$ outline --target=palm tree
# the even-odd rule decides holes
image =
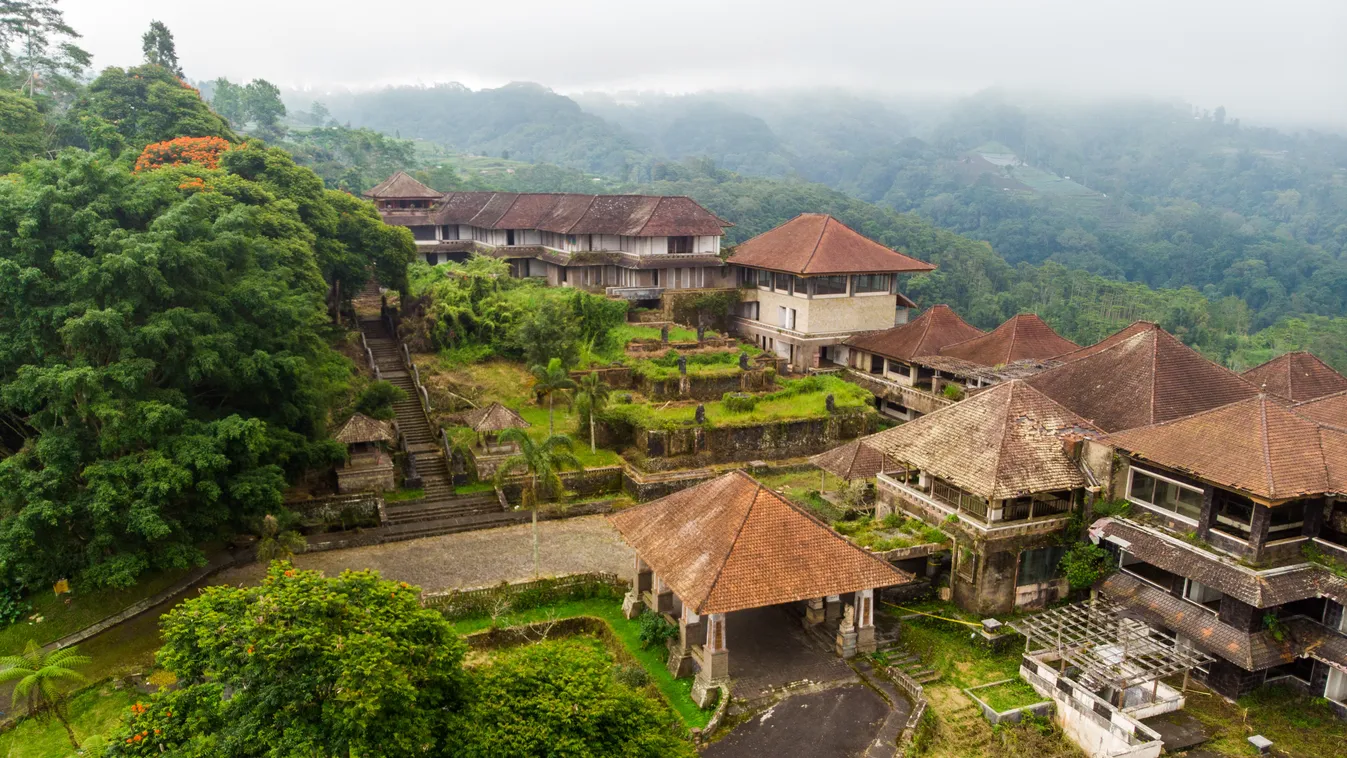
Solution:
[[[529,479],[521,497],[532,513],[532,533],[534,574],[536,579],[539,573],[539,558],[537,516],[539,487],[544,486],[551,492],[560,493],[563,487],[559,474],[564,469],[584,470],[572,452],[572,441],[568,436],[551,434],[540,442],[536,442],[521,429],[510,428],[500,432],[499,441],[516,444],[520,450],[500,464],[495,475],[495,483],[499,487],[511,473],[525,473]]]
[[[67,693],[60,685],[62,680],[81,681],[84,677],[73,669],[90,663],[91,658],[77,653],[74,647],[52,650],[43,649],[30,639],[23,655],[0,657],[0,682],[17,681],[11,698],[15,703],[23,701],[30,716],[41,718],[54,714],[64,727],[73,746],[78,750],[80,746],[63,710]]]
[[[559,358],[551,358],[546,367],[537,364],[530,369],[535,379],[534,391],[539,394],[546,395],[548,399],[549,421],[549,435],[554,435],[553,400],[556,393],[575,389],[577,385],[570,377]]]
[[[595,435],[595,414],[604,408],[610,393],[610,388],[601,379],[598,372],[590,372],[581,378],[576,393],[576,398],[588,406],[591,449],[592,454],[596,452]]]
[[[257,561],[270,563],[275,560],[289,560],[295,553],[302,552],[307,548],[307,542],[299,532],[292,530],[283,530],[279,521],[275,516],[268,514],[263,519],[256,551]]]

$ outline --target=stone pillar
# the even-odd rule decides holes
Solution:
[[[684,604],[679,619],[679,638],[675,641],[671,641],[669,658],[667,664],[669,672],[676,678],[692,674],[695,668],[692,653],[693,646],[704,643],[705,631],[702,618]]]
[[[843,615],[835,638],[837,654],[844,658],[853,658],[857,652],[857,643],[858,637],[855,624],[856,620],[856,606],[847,603],[844,608]]]
[[[652,570],[637,556],[634,563],[635,570],[632,580],[632,585],[631,589],[624,598],[623,607],[624,617],[628,619],[636,618],[644,609],[645,605],[644,595],[652,588]]]
[[[706,640],[703,649],[702,668],[697,672],[692,691],[693,700],[701,707],[705,707],[711,702],[716,686],[728,682],[729,676],[728,651],[726,643],[726,621],[725,614],[709,614],[706,618]]]
[[[826,618],[824,606],[824,600],[821,598],[811,598],[806,601],[806,611],[803,622],[806,627],[813,626],[822,623]]]
[[[877,648],[874,620],[874,589],[865,589],[856,593],[857,610],[857,634],[856,647],[858,653],[873,653]]]
[[[1198,521],[1196,532],[1199,539],[1206,540],[1210,531],[1216,520],[1216,509],[1214,501],[1215,487],[1208,485],[1203,489],[1203,499]]]
[[[825,597],[825,621],[830,624],[834,624],[840,620],[842,616],[842,607],[839,596],[834,595]]]
[[[822,363],[822,348],[820,347],[814,349],[814,352],[812,364],[814,368],[820,368]]]
[[[1255,503],[1252,511],[1248,560],[1253,563],[1261,563],[1269,532],[1271,509],[1267,506],[1260,503]]]
[[[673,592],[663,580],[661,576],[655,575],[655,589],[656,607],[653,609],[658,613],[673,613]]]

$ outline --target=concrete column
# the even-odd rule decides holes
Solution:
[[[857,640],[856,617],[857,609],[855,605],[849,603],[844,606],[843,615],[835,639],[837,654],[844,658],[850,658],[855,656],[857,652]]]
[[[673,592],[664,581],[662,577],[655,575],[655,591],[656,607],[653,609],[658,613],[673,613]]]
[[[649,591],[652,585],[652,570],[637,556],[634,561],[634,573],[632,579],[632,588],[624,598],[623,607],[624,617],[629,619],[636,618],[645,608],[644,594]]]
[[[1271,511],[1269,507],[1260,503],[1255,503],[1252,512],[1248,559],[1255,564],[1261,562],[1269,531]]]
[[[806,601],[806,612],[803,622],[806,627],[816,625],[824,622],[826,617],[824,605],[824,600],[821,598],[811,598]]]
[[[842,616],[842,607],[839,596],[833,595],[825,597],[825,621],[830,624],[838,622]]]
[[[1202,504],[1196,531],[1199,539],[1206,540],[1210,531],[1216,520],[1216,508],[1214,502],[1214,496],[1215,488],[1209,485],[1204,487]]]
[[[679,618],[679,639],[670,646],[670,653],[667,665],[669,671],[676,679],[691,674],[695,668],[691,649],[696,645],[705,643],[705,630],[701,617],[683,605]]]
[[[856,648],[858,653],[873,653],[877,647],[874,622],[874,592],[871,588],[856,592],[857,622],[857,631]]]
[[[701,707],[705,707],[713,698],[713,694],[717,686],[729,680],[728,650],[726,644],[726,635],[725,614],[709,614],[706,618],[706,640],[703,650],[702,668],[697,672],[692,691],[692,697]]]

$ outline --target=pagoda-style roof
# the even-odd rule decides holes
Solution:
[[[402,171],[399,171],[363,194],[367,197],[374,198],[408,199],[437,198],[443,197],[443,193],[438,192]]]
[[[738,245],[728,261],[733,264],[803,275],[882,273],[912,273],[932,271],[936,266],[895,251],[864,236],[827,214],[805,213],[777,227]]]
[[[1299,351],[1284,354],[1243,373],[1244,378],[1267,392],[1295,402],[1302,402],[1347,390],[1347,378],[1330,367],[1311,353]]]
[[[1023,360],[1047,360],[1078,349],[1080,346],[1060,336],[1036,314],[1022,313],[1008,320],[989,333],[943,347],[940,351],[941,356],[963,359],[983,366],[1000,366]]]
[[[971,395],[968,399],[882,432],[863,438],[864,444],[881,452],[886,458],[926,472],[987,500],[1012,498],[1035,493],[1075,489],[1089,484],[1086,476],[1066,451],[1065,441],[1102,436],[1099,429],[1020,380],[1013,380]]]
[[[912,582],[913,576],[868,553],[739,470],[656,500],[609,516],[611,523],[634,550],[695,614],[724,613]]]
[[[1347,390],[1296,404],[1292,407],[1297,413],[1322,425],[1347,432]]]
[[[672,236],[723,236],[725,227],[732,226],[690,198],[682,196],[625,195],[591,195],[555,193],[455,192],[444,194],[429,212],[428,223],[442,225],[462,224],[487,229],[534,229],[561,234],[588,234],[643,237]]]
[[[873,478],[884,470],[884,455],[858,438],[840,446],[814,456],[809,461],[816,466],[845,480]]]
[[[1258,389],[1235,373],[1208,360],[1153,323],[1138,322],[1096,344],[1056,358],[1064,363],[1026,379],[1032,386],[1109,433],[1176,419],[1258,395]]]
[[[346,421],[334,436],[337,441],[347,445],[353,444],[385,441],[390,442],[395,439],[393,429],[390,423],[377,420],[360,413],[356,413]]]
[[[937,303],[911,322],[883,330],[857,335],[847,340],[844,344],[864,351],[899,360],[910,361],[920,356],[937,355],[944,347],[983,335],[982,331],[964,321],[947,305]]]
[[[1347,492],[1347,432],[1327,428],[1285,407],[1282,403],[1264,394],[1165,423],[1123,431],[1109,436],[1107,442],[1137,458],[1192,475],[1215,485],[1239,491],[1270,504],[1300,497]]]
[[[462,424],[478,432],[498,432],[510,428],[528,428],[532,425],[516,412],[498,403],[493,401],[490,405],[466,411],[457,415]]]

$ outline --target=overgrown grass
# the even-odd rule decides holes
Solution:
[[[425,492],[423,488],[405,489],[383,492],[383,496],[385,502],[402,502],[420,499],[425,496]]]
[[[82,591],[77,588],[70,594],[59,596],[48,590],[37,591],[26,599],[33,607],[20,621],[0,631],[0,656],[21,653],[29,639],[41,644],[46,644],[98,622],[166,589],[188,573],[188,569],[175,569],[148,574],[136,585],[129,588]],[[39,616],[43,621],[30,620],[29,616]]]
[[[973,694],[998,712],[1002,712],[1043,702],[1048,699],[1040,695],[1027,683],[1018,677],[1009,681],[984,689],[974,690]]]
[[[1293,756],[1319,756],[1342,755],[1343,744],[1347,742],[1347,722],[1337,718],[1325,700],[1306,696],[1288,687],[1273,685],[1260,688],[1232,704],[1220,696],[1200,688],[1190,689],[1184,710],[1214,731],[1213,738],[1202,746],[1203,750],[1225,756],[1248,756],[1257,754],[1247,741],[1248,736],[1260,734],[1272,740],[1278,753]]]
[[[835,409],[842,410],[870,407],[873,399],[866,390],[836,377],[824,375],[792,380],[779,380],[784,389],[761,396],[753,410],[737,412],[727,409],[721,400],[703,403],[708,423],[714,426],[743,426],[770,422],[826,417],[830,414],[826,406],[826,397],[831,394],[834,398]],[[696,403],[673,404],[637,404],[610,406],[608,413],[616,413],[630,423],[652,429],[673,428],[695,422]]]
[[[494,483],[489,481],[480,481],[478,482],[456,486],[453,491],[457,495],[464,495],[477,494],[494,491]]]
[[[504,628],[545,620],[589,616],[603,620],[612,628],[616,636],[649,674],[653,682],[689,728],[702,728],[709,722],[713,711],[700,709],[691,698],[692,678],[674,679],[666,669],[666,652],[663,648],[646,650],[639,641],[640,627],[638,621],[625,619],[622,615],[620,602],[604,599],[587,599],[556,604],[503,615],[495,618],[482,617],[455,622],[453,627],[461,634],[465,635],[493,627]]]
[[[818,488],[822,477],[823,486],[829,490],[835,490],[844,483],[840,478],[812,467],[803,471],[772,474],[758,477],[758,481],[768,488],[781,493],[795,504],[807,509],[826,522],[832,523],[840,519],[844,514],[833,504],[822,498]]]
[[[554,420],[556,433],[568,435],[574,444],[572,451],[586,469],[605,466],[620,465],[623,459],[615,452],[605,448],[599,448],[591,454],[588,435],[578,432],[581,419],[575,408],[569,408],[559,403],[555,409]],[[548,434],[548,411],[546,406],[538,406],[530,403],[514,408],[531,426],[526,432],[535,440],[545,439]]]
[[[134,703],[147,697],[130,688],[115,689],[110,686],[101,685],[89,688],[75,695],[69,703],[70,720],[77,739],[85,750],[86,755],[102,755],[97,746],[105,743],[101,736],[113,730],[120,720],[124,711]],[[0,733],[0,756],[7,758],[64,758],[76,754],[61,723],[54,719],[43,721],[23,719],[13,729]]]
[[[918,519],[892,514],[880,520],[875,520],[868,516],[862,516],[854,520],[842,521],[833,524],[834,528],[862,547],[868,547],[879,552],[931,543],[942,544],[949,541],[948,535]]]
[[[972,627],[925,616],[904,620],[901,634],[905,646],[909,651],[922,657],[926,664],[942,674],[942,682],[962,689],[1005,679],[1017,679],[1021,656],[1019,649],[1013,645],[1000,652],[994,652],[973,640],[977,633]],[[909,607],[947,618],[964,619],[964,615],[950,603],[929,602]],[[906,612],[886,606],[884,611],[901,616]]]

